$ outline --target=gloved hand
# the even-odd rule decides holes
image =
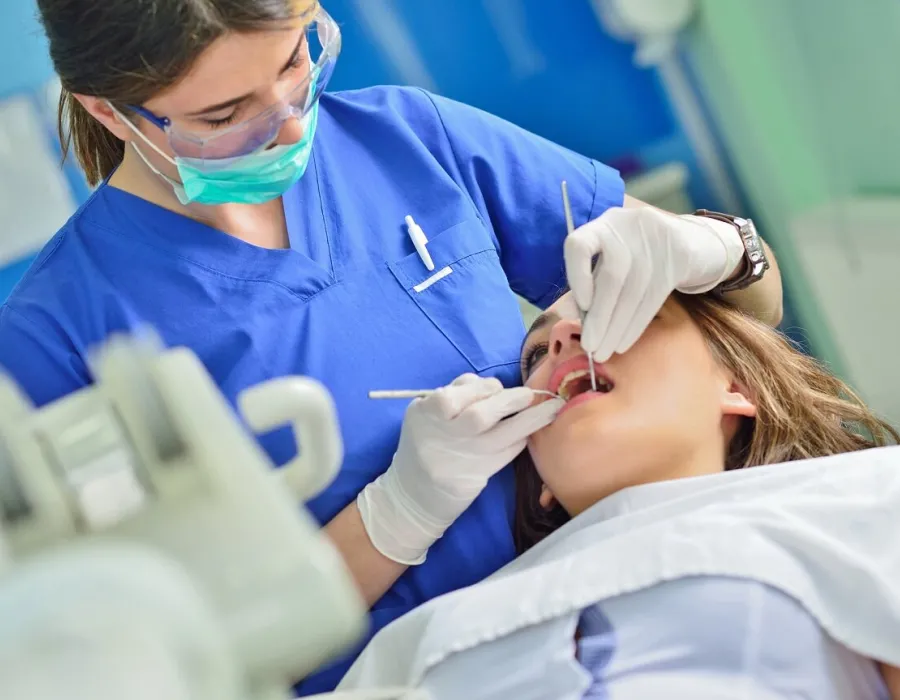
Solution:
[[[399,445],[389,469],[360,493],[357,503],[364,525],[375,548],[394,561],[410,565],[422,563],[429,548],[478,496],[492,476],[513,460],[525,447],[528,436],[550,423],[564,404],[560,399],[550,399],[531,407],[538,395],[527,387],[504,389],[498,380],[464,375],[428,397],[414,401],[408,408],[401,431]]]
[[[582,347],[595,361],[604,362],[614,353],[624,353],[635,343],[674,290],[690,294],[707,292],[732,276],[743,257],[744,247],[737,229],[730,224],[702,217],[688,215],[678,216],[650,207],[612,208],[598,218],[576,229],[565,241],[565,261],[569,285],[580,309],[587,312],[581,338]],[[591,268],[596,255],[597,264]]]

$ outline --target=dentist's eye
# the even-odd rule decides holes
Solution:
[[[229,125],[236,121],[237,113],[236,110],[227,116],[219,118],[204,118],[202,121],[209,127],[214,129]]]

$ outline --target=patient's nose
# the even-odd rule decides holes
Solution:
[[[580,322],[576,320],[561,320],[554,325],[550,332],[548,353],[550,357],[556,359],[561,358],[566,359],[569,355],[581,352],[580,344],[582,327]]]

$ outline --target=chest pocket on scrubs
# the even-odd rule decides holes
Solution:
[[[420,309],[477,371],[518,362],[520,345],[524,335],[524,325],[517,299],[510,288],[491,237],[479,221],[468,221],[456,225],[430,238],[426,247],[434,263],[434,270],[429,272],[416,252],[388,266]]]

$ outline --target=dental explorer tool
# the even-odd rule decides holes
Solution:
[[[564,211],[568,237],[574,232],[574,225],[567,185],[567,181],[562,181],[561,186]],[[587,353],[589,364],[592,391],[597,393],[597,388],[596,371],[593,359],[590,353]],[[587,312],[586,310],[582,312],[582,327],[586,320]]]
[[[438,390],[430,389],[428,390],[385,390],[371,391],[367,394],[369,399],[410,399],[423,398],[433,394]],[[555,398],[559,398],[558,394],[549,391],[541,390],[533,390],[533,393],[548,396]]]

